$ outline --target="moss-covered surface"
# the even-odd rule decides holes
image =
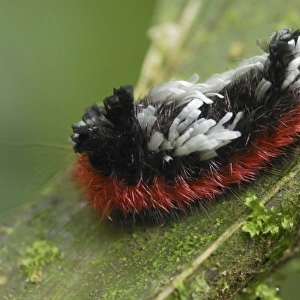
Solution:
[[[64,177],[57,182],[53,190],[49,191],[0,229],[0,298],[7,299],[152,299],[229,299],[243,289],[251,279],[261,278],[275,266],[287,249],[298,242],[300,187],[299,161],[295,160],[282,166],[284,173],[263,174],[256,182],[238,189],[217,201],[214,205],[205,205],[200,209],[177,221],[167,223],[162,226],[151,226],[121,227],[108,221],[100,221],[91,208],[83,207],[77,193],[67,183],[68,179]],[[284,1],[284,11],[280,1],[265,2],[250,1],[246,3],[237,1],[223,1],[218,4],[213,1],[203,1],[202,6],[187,30],[186,36],[174,52],[162,47],[163,57],[159,72],[148,76],[143,83],[144,87],[175,76],[173,72],[186,78],[196,71],[202,78],[213,72],[221,72],[237,63],[231,60],[234,56],[248,57],[258,52],[255,45],[256,39],[284,26],[296,27],[299,20],[293,17],[297,1]],[[22,264],[28,251],[40,241],[45,241],[50,249],[50,259],[43,257],[42,275],[37,283],[28,282],[28,273]],[[169,1],[159,1],[155,22],[177,22],[187,1],[177,0],[175,6],[169,7]],[[243,293],[253,299],[253,293],[267,293],[267,289],[258,283]],[[53,252],[60,255],[52,259]],[[32,260],[41,261],[33,255]],[[249,17],[249,6],[253,13]]]
[[[254,278],[258,279],[251,289],[245,290],[240,299],[256,299],[255,293],[267,293],[266,289],[262,288],[260,284],[263,277],[268,274],[280,259],[285,251],[294,243],[298,240],[297,234],[299,229],[300,215],[299,209],[300,199],[300,166],[298,166],[286,177],[281,179],[278,183],[273,186],[273,190],[259,197],[260,202],[257,202],[256,196],[250,196],[246,197],[246,205],[250,204],[252,212],[245,212],[240,218],[245,220],[241,222],[242,226],[216,250],[212,256],[204,261],[198,269],[185,281],[180,283],[180,287],[175,289],[170,299],[185,299],[182,294],[192,295],[194,299],[230,299],[249,282]],[[198,287],[198,278],[199,274],[204,274],[205,282],[211,288],[204,290]],[[249,223],[254,222],[254,227],[258,224],[263,224],[259,233],[255,228],[255,235],[249,229]],[[277,297],[273,289],[274,299]],[[259,209],[260,213],[256,214]]]
[[[32,246],[28,246],[26,249],[21,261],[21,265],[24,269],[27,275],[27,281],[34,283],[39,283],[42,279],[42,271],[43,267],[49,264],[55,260],[61,257],[58,247],[47,241],[44,240],[40,241],[35,241]]]

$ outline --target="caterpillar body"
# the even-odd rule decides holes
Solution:
[[[231,185],[254,180],[259,172],[275,158],[284,154],[287,148],[295,144],[300,136],[300,30],[283,29],[271,35],[269,43],[262,46],[267,53],[247,59],[235,69],[221,74],[215,74],[203,83],[198,83],[198,75],[194,75],[187,81],[175,79],[152,88],[146,97],[138,101],[134,102],[132,86],[122,86],[118,89],[114,89],[114,94],[106,98],[103,105],[95,104],[86,110],[81,121],[73,126],[72,140],[75,152],[79,154],[74,173],[81,187],[86,191],[90,204],[101,214],[109,218],[119,215],[129,218],[154,215],[160,219],[175,215],[179,212],[186,212],[200,200],[211,202],[216,196],[225,192]]]

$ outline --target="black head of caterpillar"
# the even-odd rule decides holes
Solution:
[[[94,105],[87,109],[83,117],[83,121],[73,126],[74,134],[72,138],[75,143],[74,148],[76,152],[80,153],[87,152],[91,165],[104,176],[108,176],[113,172],[120,178],[126,179],[129,184],[133,184],[142,171],[141,164],[143,157],[143,153],[146,148],[146,143],[141,130],[138,125],[134,112],[134,104],[132,90],[132,86],[127,86],[120,89],[114,89],[114,95],[106,98],[104,101],[104,106],[98,105]]]
[[[131,213],[137,214],[149,210],[169,212],[174,208],[184,210],[199,199],[212,199],[232,184],[250,180],[273,158],[281,155],[284,148],[299,138],[300,128],[299,122],[300,52],[299,30],[284,29],[271,35],[271,40],[268,46],[268,54],[254,57],[242,63],[237,69],[214,75],[203,83],[198,83],[198,75],[193,75],[188,81],[172,80],[152,88],[144,99],[134,102],[132,86],[124,86],[114,90],[114,95],[106,98],[103,105],[94,105],[86,110],[82,120],[74,125],[72,138],[75,152],[80,153],[77,174],[88,190],[92,184],[90,195],[92,204],[108,216],[114,210],[120,210],[125,216]]]

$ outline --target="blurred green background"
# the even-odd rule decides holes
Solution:
[[[71,134],[71,125],[81,119],[84,109],[96,102],[101,102],[104,97],[111,95],[113,87],[118,87],[125,84],[136,84],[142,62],[149,43],[146,34],[151,22],[155,1],[129,0],[125,1],[77,0],[14,0],[0,0],[0,144],[0,221],[12,214],[15,207],[19,208],[22,203],[33,199],[34,195],[45,185],[50,177],[58,171],[66,168],[66,158],[72,151],[68,138]],[[70,150],[63,151],[49,147],[11,146],[11,143],[29,144],[36,142],[69,146]]]
[[[68,164],[68,158],[72,153],[71,145],[67,140],[71,133],[71,125],[80,119],[85,108],[111,94],[112,88],[127,84],[136,84],[145,53],[149,45],[146,33],[150,25],[156,1],[152,0],[113,0],[109,1],[99,0],[0,0],[0,203],[0,223],[14,213],[27,201],[34,201],[34,196],[42,187],[46,187],[49,178],[61,170],[65,170]],[[255,46],[255,38],[266,37],[273,30],[298,24],[300,7],[295,0],[282,1],[250,1],[247,6],[244,1],[206,1],[207,8],[202,27],[203,31],[210,30],[215,33],[205,45],[205,49],[198,49],[198,42],[191,44],[190,51],[201,51],[201,63],[209,61],[209,68],[186,61],[182,73],[187,76],[196,71],[200,73],[202,80],[211,73],[224,71],[228,66],[232,67],[236,57],[233,50],[237,47],[238,56],[245,57],[251,56],[248,52],[253,51],[252,55],[260,53]],[[289,274],[289,281],[281,286],[283,299],[298,299],[299,261],[294,261],[284,268],[284,275]],[[61,150],[49,147],[21,146],[9,145],[14,143],[27,144],[37,142],[54,145],[69,146],[71,150]],[[217,38],[222,47],[227,47],[228,51],[220,56],[220,49],[215,46]],[[270,22],[266,23],[264,19],[266,14],[278,25],[275,29]],[[198,41],[206,39],[205,35],[199,30]],[[276,278],[276,282],[282,283],[282,272]],[[250,8],[258,8],[252,16]],[[173,4],[181,1],[170,0]],[[247,27],[251,28],[248,34]],[[224,40],[228,46],[223,45]]]

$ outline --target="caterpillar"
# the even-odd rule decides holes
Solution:
[[[73,132],[71,139],[74,145],[74,150],[78,155],[74,174],[79,184],[87,194],[90,203],[98,213],[111,219],[120,215],[126,218],[146,217],[154,214],[161,219],[183,212],[188,212],[199,200],[211,202],[219,195],[225,193],[230,186],[254,180],[260,171],[275,158],[284,154],[288,148],[295,144],[300,136],[300,30],[284,29],[271,34],[269,43],[260,41],[260,46],[265,53],[242,62],[236,69],[212,76],[202,83],[198,83],[199,76],[195,74],[186,81],[173,79],[168,82],[154,86],[144,98],[134,102],[132,85],[124,86],[113,90],[113,95],[106,98],[102,104],[96,104],[86,109],[81,121],[72,126]]]

